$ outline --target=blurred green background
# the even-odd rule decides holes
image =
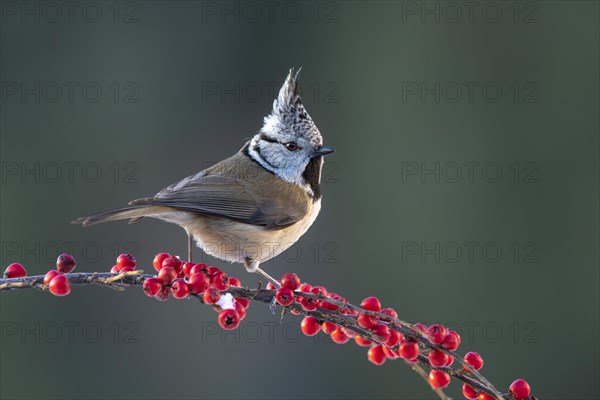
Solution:
[[[156,1],[60,3],[3,1],[1,12],[1,264],[21,261],[32,275],[46,273],[59,251],[71,251],[79,261],[77,271],[107,271],[120,251],[133,251],[145,270],[158,250],[185,255],[185,234],[178,227],[156,221],[105,224],[86,229],[68,223],[76,217],[124,205],[133,198],[144,197],[237,151],[258,130],[289,67],[302,65],[301,81],[305,106],[336,153],[328,157],[323,178],[324,205],[316,223],[294,248],[263,266],[274,277],[289,271],[357,301],[374,294],[409,322],[446,323],[463,334],[462,352],[479,351],[487,362],[482,372],[502,391],[518,376],[528,379],[536,395],[546,399],[599,399],[598,136],[599,6],[595,1],[483,2],[464,3],[368,1],[271,3],[267,2]],[[135,288],[122,293],[96,287],[76,288],[64,299],[33,291],[1,293],[0,397],[8,399],[135,399],[142,398],[265,399],[434,399],[427,384],[400,360],[376,368],[366,360],[366,349],[298,335],[299,317],[272,315],[265,305],[253,305],[237,333],[224,333],[217,327],[215,312],[192,301],[154,302]],[[251,286],[259,280],[238,266],[207,259]],[[459,397],[460,385],[453,383],[447,393]]]

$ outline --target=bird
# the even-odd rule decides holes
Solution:
[[[131,223],[147,217],[154,218],[181,226],[188,234],[188,261],[192,259],[193,240],[207,254],[232,263],[241,263],[249,273],[258,273],[278,287],[280,283],[260,268],[260,264],[278,255],[294,244],[313,224],[321,209],[321,173],[325,156],[336,150],[324,145],[321,133],[302,103],[298,78],[299,72],[291,68],[273,103],[271,112],[264,118],[262,127],[236,154],[166,187],[153,196],[133,200],[125,207],[75,219],[72,223],[89,226],[108,221],[127,220]]]

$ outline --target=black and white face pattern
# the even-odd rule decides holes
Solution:
[[[322,146],[323,142],[321,134],[302,104],[298,88],[297,75],[291,69],[289,74],[273,104],[273,110],[264,120],[264,124],[260,131],[254,136],[249,145],[248,150],[249,155],[262,166],[286,181],[303,186],[308,186],[303,174],[311,159],[311,154]]]

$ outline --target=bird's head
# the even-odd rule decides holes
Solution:
[[[311,160],[319,161],[319,170],[322,163],[322,156],[334,152],[333,148],[324,146],[321,133],[304,107],[301,100],[298,79],[299,69],[296,73],[291,69],[279,92],[278,97],[274,100],[272,112],[265,117],[263,126],[250,142],[248,150],[251,156],[265,168],[287,181],[303,185],[307,183],[303,175]]]

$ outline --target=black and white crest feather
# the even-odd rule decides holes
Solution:
[[[323,140],[320,132],[304,107],[302,103],[298,78],[301,69],[294,73],[293,67],[289,72],[286,79],[279,92],[278,97],[274,100],[272,112],[264,120],[264,125],[261,131],[267,133],[277,131],[283,131],[292,130],[294,134],[302,135],[310,140],[311,144],[316,147],[323,144]]]

